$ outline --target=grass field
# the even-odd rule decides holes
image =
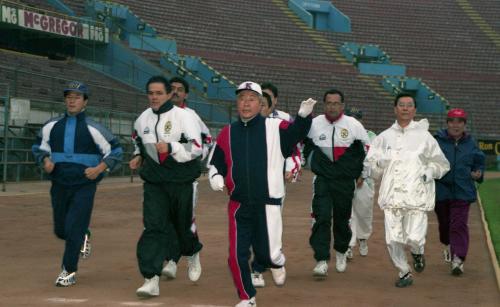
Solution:
[[[494,179],[488,179],[483,182],[480,186],[479,190],[490,232],[497,258],[498,262],[500,258],[500,190],[500,178],[496,178]]]

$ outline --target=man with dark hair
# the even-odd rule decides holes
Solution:
[[[287,113],[283,111],[281,111],[277,109],[278,99],[278,88],[273,84],[269,82],[264,82],[266,83],[262,83],[261,87],[263,92],[267,93],[271,98],[272,102],[271,112],[269,116],[271,118],[277,118],[288,121],[293,121],[293,118]]]
[[[261,112],[260,112],[263,117],[269,117],[272,111],[272,106],[273,104],[271,96],[268,93],[264,92],[263,93],[263,98]]]
[[[54,230],[57,237],[65,241],[65,249],[62,264],[62,270],[55,282],[56,286],[65,287],[75,285],[79,254],[84,258],[90,257],[89,226],[97,184],[103,177],[105,171],[114,170],[121,166],[122,150],[117,138],[107,129],[87,117],[85,111],[88,101],[88,88],[84,83],[77,81],[71,81],[63,91],[66,110],[64,116],[51,119],[42,127],[32,148],[36,161],[50,177],[52,184],[50,192],[53,210]]]
[[[212,143],[212,138],[208,128],[195,111],[187,106],[187,99],[189,92],[189,85],[187,81],[180,77],[175,77],[169,80],[169,82],[172,88],[172,96],[171,100],[174,105],[189,112],[196,121],[191,124],[200,126],[202,145],[203,149],[202,160],[206,158],[210,147]],[[174,234],[169,240],[170,250],[166,258],[166,263],[162,271],[162,275],[170,279],[175,279],[177,271],[177,264],[180,259],[181,255],[179,247],[179,242]],[[196,179],[193,183],[193,191],[194,195],[192,204],[193,208],[191,220],[192,220],[191,228],[193,232],[197,232],[197,228],[195,222],[195,211],[198,192],[198,182]],[[195,282],[200,278],[201,272],[201,266],[195,266],[188,262],[188,276],[191,281]],[[175,230],[171,230],[175,233]]]
[[[336,272],[344,272],[347,266],[346,255],[351,237],[349,222],[351,216],[353,195],[356,183],[361,185],[365,176],[361,177],[366,147],[369,143],[366,131],[360,122],[353,118],[344,114],[344,96],[342,92],[336,89],[330,89],[324,93],[324,113],[314,118],[311,128],[305,141],[304,156],[309,161],[311,169],[315,175],[313,193],[312,210],[313,224],[309,242],[314,251],[314,257],[317,263],[313,270],[313,275],[322,278],[328,276],[328,262],[330,258],[330,250],[332,238],[332,217],[333,223],[334,248],[336,252]]]
[[[162,76],[153,76],[147,83],[146,88],[150,107],[141,114],[134,124],[133,140],[135,145],[134,158],[128,163],[132,170],[140,169],[140,175],[144,182],[143,214],[144,230],[137,246],[137,253],[139,268],[141,273],[145,279],[143,286],[136,290],[136,294],[141,297],[159,296],[159,277],[162,271],[162,265],[169,252],[169,235],[171,228],[175,230],[182,255],[188,256],[188,262],[193,269],[201,272],[201,266],[199,260],[199,253],[202,248],[196,233],[191,230],[191,219],[193,215],[193,183],[200,174],[200,168],[198,158],[202,153],[200,127],[191,123],[196,121],[188,111],[177,107],[172,102],[172,88],[169,82]]]
[[[418,272],[422,272],[425,267],[424,249],[428,224],[426,212],[434,209],[435,191],[435,185],[434,180],[442,177],[449,169],[449,163],[436,141],[428,131],[429,125],[427,119],[423,119],[418,122],[413,121],[416,111],[416,101],[410,94],[401,94],[396,97],[394,109],[396,121],[390,128],[385,130],[374,139],[364,162],[369,166],[371,175],[375,178],[382,177],[379,192],[378,203],[384,213],[386,243],[392,262],[399,271],[399,275],[395,283],[396,287],[409,287],[413,282],[411,269],[408,263],[405,251],[405,246],[410,245],[413,259],[413,268]]]
[[[484,153],[478,148],[474,139],[466,131],[467,113],[462,109],[451,109],[447,115],[447,129],[440,130],[435,136],[440,147],[451,165],[450,171],[442,178],[436,181],[436,203],[435,210],[439,224],[439,236],[441,243],[445,245],[443,253],[446,262],[451,262],[451,273],[458,276],[463,273],[463,266],[467,254],[469,241],[468,216],[470,204],[476,201],[476,189],[475,182],[482,182],[485,165]]]
[[[284,191],[283,165],[285,158],[291,154],[295,144],[306,135],[311,123],[311,114],[316,101],[309,99],[301,103],[297,118],[293,124],[279,119],[265,118],[260,115],[262,90],[259,84],[249,81],[239,84],[236,92],[239,120],[223,128],[219,134],[211,154],[209,174],[210,185],[214,191],[222,191],[226,186],[230,198],[228,206],[229,230],[229,256],[228,263],[241,301],[236,307],[248,307],[256,305],[255,299],[256,291],[252,282],[249,260],[251,247],[258,262],[264,266],[282,270],[276,271],[285,277],[285,257],[282,250],[282,219],[280,206]]]

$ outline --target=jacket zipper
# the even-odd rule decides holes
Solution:
[[[249,157],[249,143],[248,130],[249,128],[247,123],[244,124],[245,130],[245,134],[246,134],[245,138],[246,142],[245,146],[247,147],[245,148],[246,154],[246,161],[247,187],[247,191],[248,199],[250,199],[250,184]]]
[[[452,189],[453,199],[455,196],[455,185],[456,179],[455,181],[456,174],[455,170],[456,159],[457,153],[458,141],[454,141],[454,154],[453,161],[453,165],[452,167],[450,164],[450,169],[453,167],[454,169],[453,174],[453,178]]]
[[[155,131],[156,143],[159,143],[159,138],[157,128],[160,118],[160,114],[157,114],[157,119],[154,130]],[[162,163],[160,161],[160,155],[158,151],[157,153],[158,163]]]

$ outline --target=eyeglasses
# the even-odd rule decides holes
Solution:
[[[339,101],[331,102],[328,101],[324,103],[327,105],[334,106],[339,106],[343,105],[343,102],[337,102]]]

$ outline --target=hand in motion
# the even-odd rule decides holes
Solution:
[[[356,181],[356,186],[357,188],[361,188],[363,186],[364,180],[362,177],[359,177]]]
[[[158,152],[161,153],[168,153],[168,147],[167,143],[161,142],[160,142],[155,145]]]
[[[306,100],[301,102],[300,109],[299,107],[298,115],[304,118],[308,116],[312,113],[314,106],[317,102],[317,101],[311,98],[309,98]]]
[[[471,173],[471,177],[475,180],[477,180],[481,178],[482,174],[481,170],[475,170],[477,171],[472,171]]]
[[[55,167],[55,165],[48,156],[44,159],[44,163],[43,168],[45,172],[49,174],[52,173]]]
[[[290,171],[285,173],[285,178],[286,182],[292,182],[294,178],[295,177],[293,172]]]
[[[137,156],[135,157],[129,161],[129,168],[132,170],[136,170],[141,166],[142,162],[142,158],[141,156]]]
[[[95,167],[90,167],[86,168],[84,172],[86,177],[91,180],[93,180],[97,178],[101,173],[107,169],[107,165],[103,162],[100,163],[100,164]]]

